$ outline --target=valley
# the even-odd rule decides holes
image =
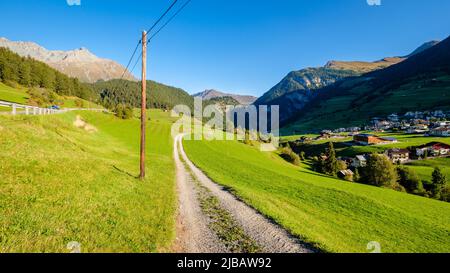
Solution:
[[[223,253],[223,261],[230,271],[247,269],[246,254],[251,254],[263,268],[269,261],[277,270],[285,255],[298,270],[301,258],[322,254],[315,266],[326,263],[327,254],[360,253],[450,253],[450,40],[445,12],[450,6],[441,0],[442,8],[416,1],[407,10],[396,2],[374,6],[373,0],[338,4],[333,1],[263,1],[258,3],[215,1],[172,0],[131,3],[58,3],[21,3],[5,2],[4,25],[0,34],[0,253],[134,253],[167,255],[143,255],[150,266],[160,263],[167,269],[193,269],[213,269],[218,263],[200,255]],[[241,265],[226,264],[242,256]]]

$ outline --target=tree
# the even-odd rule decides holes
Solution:
[[[342,160],[338,160],[337,163],[337,165],[338,171],[345,170],[349,169],[348,168],[348,166],[346,162]]]
[[[31,65],[27,62],[23,61],[20,66],[19,77],[19,83],[24,86],[28,86],[31,85]]]
[[[326,155],[326,158],[324,162],[324,173],[332,176],[336,177],[338,172],[339,172],[339,166],[338,161],[336,158],[336,153],[332,142],[329,142],[329,144]]]
[[[133,111],[131,107],[123,104],[119,104],[115,107],[114,111],[116,116],[122,119],[131,119],[133,116]]]
[[[398,168],[397,166],[398,182],[399,184],[404,187],[407,192],[415,194],[420,194],[421,196],[424,192],[424,189],[423,184],[420,179],[416,172],[412,169],[403,166],[399,166]]]
[[[446,202],[450,202],[450,186],[445,186],[441,194],[441,200]]]
[[[444,175],[439,167],[436,167],[433,172],[432,175],[432,182],[431,191],[433,195],[434,198],[439,199],[441,198],[441,195],[446,185],[446,176]]]
[[[381,187],[395,188],[397,185],[397,173],[395,167],[386,155],[372,154],[369,158],[367,165],[365,169],[368,182],[370,184]]]

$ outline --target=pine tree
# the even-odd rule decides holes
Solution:
[[[329,141],[329,145],[327,151],[326,157],[327,157],[324,163],[324,170],[326,174],[336,177],[339,170],[338,162],[336,156],[336,154],[333,143]]]
[[[442,198],[441,197],[442,192],[446,185],[446,176],[444,175],[439,167],[436,167],[433,172],[432,175],[432,186],[431,190],[434,198],[438,199]]]

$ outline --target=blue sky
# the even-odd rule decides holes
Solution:
[[[381,6],[369,6],[366,0],[192,0],[191,4],[156,38],[150,47],[148,75],[150,79],[182,88],[191,93],[210,88],[231,92],[261,95],[277,83],[290,71],[312,66],[322,66],[329,60],[362,60],[373,61],[387,56],[406,55],[424,42],[435,39],[443,39],[450,35],[450,0],[381,0]],[[172,0],[81,0],[81,6],[68,6],[65,0],[18,0],[14,1],[0,1],[1,18],[0,36],[13,40],[34,41],[49,49],[68,50],[85,46],[98,56],[115,60],[125,65],[143,29],[148,29]],[[181,4],[186,0],[179,0]]]

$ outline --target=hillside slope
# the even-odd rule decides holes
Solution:
[[[337,82],[345,79],[360,76],[365,73],[383,69],[402,62],[409,57],[419,53],[429,48],[439,42],[434,41],[426,43],[417,49],[411,54],[406,57],[393,57],[385,58],[381,60],[373,62],[353,61],[330,61],[324,67],[314,68],[308,68],[290,73],[279,83],[261,97],[254,103],[257,105],[280,105],[280,120],[284,123],[293,117],[295,113],[301,110],[306,106],[328,86],[332,85]]]
[[[257,148],[234,141],[187,141],[183,142],[189,158],[212,179],[225,187],[256,209],[290,231],[296,236],[322,250],[332,252],[352,252],[365,253],[369,242],[375,241],[380,243],[383,253],[400,252],[450,252],[450,204],[390,190],[360,184],[344,182],[312,172],[307,166],[297,167],[287,163],[274,153],[263,153]]]
[[[101,81],[91,85],[91,86],[100,97],[100,99],[105,107],[110,107],[120,103],[128,104],[134,107],[141,107],[141,86],[139,82],[123,80],[113,80],[111,81]],[[148,108],[152,108],[169,110],[170,109],[177,105],[186,105],[192,108],[193,106],[193,97],[191,96],[184,90],[152,81],[147,81],[147,104]]]
[[[176,199],[174,178],[175,174],[172,156],[173,141],[170,134],[172,121],[167,114],[160,111],[151,111],[148,132],[149,142],[147,146],[148,163],[147,168],[148,179],[144,182],[135,179],[139,172],[139,120],[121,120],[109,114],[84,112],[45,116],[0,116],[0,215],[0,252],[48,252],[69,253],[68,243],[74,241],[80,243],[82,252],[136,252],[143,253],[169,251],[175,237],[175,221]],[[77,115],[81,115],[84,120],[95,128],[87,130],[73,126]]]
[[[297,91],[313,91],[327,86],[337,81],[347,77],[356,76],[366,73],[382,69],[401,62],[408,58],[424,51],[439,43],[439,41],[432,41],[425,43],[408,55],[404,57],[390,57],[384,58],[378,61],[371,62],[361,61],[329,61],[324,67],[308,68],[297,71],[292,71],[276,85],[257,100],[255,104],[272,104],[271,101],[275,100],[289,93]]]
[[[392,113],[404,113],[408,111],[443,110],[450,110],[450,37],[432,47],[419,53],[402,62],[384,69],[372,72],[359,77],[343,80],[321,90],[319,95],[306,107],[297,113],[287,124],[284,129],[285,133],[309,131],[316,131],[322,129],[355,126],[366,124],[372,118],[376,116],[386,116]]]
[[[121,78],[125,68],[121,65],[111,60],[99,58],[93,54],[86,48],[81,48],[69,51],[54,51],[48,50],[37,44],[32,42],[18,42],[10,41],[5,38],[0,38],[0,47],[6,47],[23,57],[29,57],[43,62],[56,69],[60,72],[72,77],[76,78],[83,82],[93,83],[99,80],[108,80]],[[124,78],[130,80],[136,80],[130,73],[126,73]]]

